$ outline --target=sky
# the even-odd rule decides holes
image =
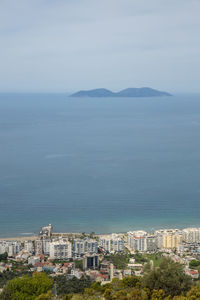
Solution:
[[[199,82],[200,72],[200,0],[0,0],[0,92],[71,92],[79,90],[105,87],[115,91],[129,87],[150,87],[171,92],[184,93],[200,93],[200,86]]]

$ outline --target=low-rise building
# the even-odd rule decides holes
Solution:
[[[186,274],[190,276],[194,279],[198,279],[199,278],[199,274],[198,270],[191,269],[187,269],[186,272]]]
[[[28,264],[34,266],[36,266],[34,265],[40,262],[40,257],[36,256],[32,256],[28,258]]]

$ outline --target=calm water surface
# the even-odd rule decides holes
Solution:
[[[0,94],[0,236],[12,236],[29,233],[37,233],[42,225],[52,223],[55,231],[115,232],[141,228],[141,229],[164,227],[200,226],[200,96],[178,96],[162,98],[107,98],[101,99],[69,98],[65,95],[12,95]]]

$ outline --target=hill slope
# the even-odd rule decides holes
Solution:
[[[73,97],[153,97],[168,96],[172,96],[172,95],[166,92],[156,90],[151,88],[145,87],[141,88],[128,88],[118,92],[113,92],[107,89],[102,88],[98,89],[88,90],[82,90],[75,93],[70,96]]]

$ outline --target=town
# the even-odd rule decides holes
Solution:
[[[130,231],[125,233],[101,235],[81,233],[53,233],[53,228],[51,224],[42,228],[38,236],[31,239],[15,240],[0,240],[0,272],[15,270],[19,272],[25,270],[29,272],[47,272],[52,277],[64,275],[69,279],[75,277],[79,279],[87,275],[93,281],[101,282],[103,284],[110,282],[115,278],[121,279],[130,275],[142,276],[144,266],[149,262],[151,266],[158,264],[161,257],[168,257],[184,266],[185,273],[195,279],[199,278],[198,266],[200,266],[200,228],[187,228],[182,230],[176,229],[167,229],[157,230],[152,234],[142,230],[138,231]]]

